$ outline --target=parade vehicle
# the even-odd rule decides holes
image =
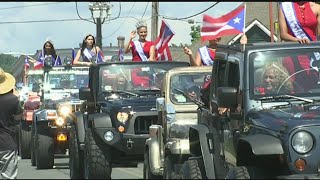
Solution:
[[[18,139],[19,155],[20,155],[22,159],[30,159],[31,155],[30,151],[31,133],[31,126],[32,122],[33,114],[35,110],[39,109],[40,105],[40,98],[39,94],[40,90],[40,85],[42,80],[43,70],[28,70],[26,79],[26,85],[21,88],[20,91],[20,101],[23,106],[23,119],[20,121],[18,130],[17,135],[18,135]]]
[[[79,98],[79,88],[88,86],[88,76],[89,66],[71,66],[72,59],[69,56],[64,59],[65,64],[61,66],[53,66],[51,57],[47,57],[44,62],[42,78],[42,82],[40,85],[40,106],[38,110],[34,111],[31,126],[31,141],[30,145],[31,153],[31,164],[39,169],[48,169],[53,168],[55,155],[67,155],[69,144],[68,142],[69,138],[70,122],[68,122],[68,117],[72,115],[72,112],[78,111],[80,108],[81,102]]]
[[[179,178],[184,179],[226,179],[270,178],[293,179],[319,179],[320,159],[320,148],[319,143],[320,131],[320,80],[319,76],[320,58],[320,43],[316,42],[305,44],[287,42],[283,43],[262,43],[246,44],[244,48],[238,45],[228,46],[219,45],[213,67],[213,77],[210,88],[209,105],[198,107],[198,124],[189,128],[189,136],[190,156],[181,169]]]
[[[71,179],[79,178],[92,179],[109,179],[111,175],[112,167],[117,166],[132,166],[143,161],[145,140],[149,137],[149,126],[153,124],[157,124],[156,98],[160,97],[160,84],[164,73],[172,68],[179,67],[190,66],[188,62],[159,62],[146,62],[110,62],[103,64],[97,64],[90,67],[89,72],[89,88],[81,88],[79,93],[80,99],[85,101],[81,112],[74,113],[75,118],[71,127],[70,136],[70,153],[69,157],[70,175]]]
[[[212,66],[194,66],[190,67],[181,67],[172,69],[167,72],[162,82],[161,97],[157,98],[156,103],[158,113],[158,117],[160,124],[151,125],[149,131],[149,137],[146,141],[145,145],[144,166],[143,171],[144,179],[160,178],[169,179],[176,179],[182,165],[184,161],[188,159],[189,155],[189,143],[188,138],[189,126],[197,124],[197,105],[189,98],[199,99],[200,95],[200,89],[203,89],[210,82]],[[193,93],[194,97],[189,97]]]

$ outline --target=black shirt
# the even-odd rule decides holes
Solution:
[[[18,115],[22,113],[22,109],[19,103],[18,97],[13,94],[10,92],[0,96],[0,151],[11,150],[17,150],[17,146],[15,138],[16,135],[15,130],[15,124],[14,115]]]

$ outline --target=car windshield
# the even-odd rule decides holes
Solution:
[[[171,101],[175,104],[188,104],[192,103],[192,102],[191,98],[195,97],[199,98],[201,94],[200,89],[205,87],[210,84],[209,83],[211,78],[211,72],[194,72],[190,73],[185,73],[177,74],[172,76],[170,82],[170,97]]]
[[[53,71],[49,72],[48,77],[48,81],[47,81],[50,88],[51,89],[78,89],[82,87],[87,87],[88,85],[88,71],[74,71],[70,70],[72,71]]]
[[[40,90],[40,88],[42,80],[42,74],[31,74],[29,75],[28,76],[28,91],[31,92],[39,92]]]
[[[319,76],[320,60],[320,53],[319,49],[301,49],[279,50],[267,51],[251,53],[249,57],[250,61],[250,87],[251,93],[257,97],[261,97],[281,95],[310,96],[320,95],[320,80]]]
[[[142,63],[131,63],[127,64],[114,64],[106,66],[101,66],[99,77],[102,77],[99,81],[100,88],[100,92],[105,95],[106,93],[115,92],[124,93],[124,92],[128,95],[132,94],[138,95],[148,93],[160,93],[161,82],[163,78],[165,73],[170,69],[177,67],[186,66],[186,64],[182,63],[146,63],[148,64]]]

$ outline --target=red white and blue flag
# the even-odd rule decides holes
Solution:
[[[34,70],[39,69],[41,69],[44,65],[44,51],[42,48],[41,52],[40,52],[36,62],[34,64],[34,69],[33,67]]]
[[[160,33],[158,37],[154,42],[156,51],[157,53],[156,58],[157,60],[172,61],[172,59],[169,47],[168,48],[168,44],[171,39],[175,34],[171,29],[169,25],[163,20],[162,21],[161,27],[160,29]]]
[[[102,51],[100,51],[98,52],[97,63],[96,61],[97,65],[99,63],[103,63],[104,61],[104,55]]]
[[[121,62],[125,61],[124,60],[124,53],[123,48],[120,48],[118,54],[120,63]]]
[[[221,36],[233,35],[242,33],[244,32],[245,20],[245,5],[243,4],[234,10],[218,18],[216,18],[206,15],[203,16],[203,25],[200,32],[201,36],[201,40],[203,41],[215,39]]]
[[[29,60],[28,56],[25,55],[25,67],[26,69],[30,68]]]
[[[54,62],[54,66],[61,66],[62,64],[61,59],[59,55],[58,54]]]

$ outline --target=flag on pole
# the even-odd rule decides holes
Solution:
[[[102,51],[99,51],[97,57],[98,55],[97,59],[97,63],[96,61],[97,65],[99,63],[103,63],[104,61],[104,55]]]
[[[204,15],[203,18],[203,25],[200,32],[202,41],[211,40],[216,38],[220,36],[224,36],[231,35],[239,34],[244,32],[245,20],[245,5],[243,4],[239,6],[239,7],[232,11],[218,18],[215,18],[208,15]]]
[[[123,48],[120,48],[118,54],[120,63],[121,62],[125,61],[124,60],[124,53]]]
[[[162,22],[159,35],[155,41],[154,40],[155,48],[157,53],[156,58],[158,60],[172,61],[172,59],[169,47],[168,48],[168,44],[171,39],[175,34],[171,29],[169,25],[163,20],[162,21]]]
[[[42,48],[41,52],[40,52],[36,62],[34,64],[34,69],[33,67],[34,70],[41,69],[44,65],[44,51]]]
[[[29,59],[27,55],[25,55],[25,67],[26,69],[30,68]]]
[[[74,48],[72,48],[72,53],[71,51],[72,59],[72,65],[75,58],[76,54]]]
[[[62,64],[61,60],[59,55],[58,54],[54,62],[54,66],[61,66]]]

